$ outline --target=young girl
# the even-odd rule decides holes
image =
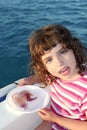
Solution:
[[[50,84],[50,88],[51,100],[50,108],[49,110],[45,109],[40,110],[38,113],[45,122],[40,125],[36,130],[83,130],[87,130],[87,115],[86,117],[87,109],[87,82],[86,67],[87,57],[86,55],[87,51],[85,47],[83,47],[79,39],[73,37],[69,31],[69,30],[64,27],[60,25],[51,25],[44,27],[41,29],[34,32],[31,36],[29,41],[29,45],[31,56],[32,66],[34,70],[35,76],[30,77],[23,80],[19,83],[19,85],[28,84],[41,81],[47,85]]]

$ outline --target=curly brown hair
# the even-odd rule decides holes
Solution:
[[[46,69],[43,63],[42,64],[41,56],[45,54],[45,50],[46,51],[50,50],[58,44],[62,44],[63,47],[68,49],[72,49],[75,55],[76,61],[77,61],[77,65],[79,68],[79,72],[77,73],[81,74],[85,71],[85,67],[84,64],[85,64],[87,60],[87,56],[86,54],[87,50],[86,47],[82,46],[82,45],[81,41],[77,38],[73,38],[69,30],[66,28],[60,25],[48,25],[50,26],[46,26],[38,30],[37,30],[33,33],[32,34],[29,40],[29,45],[31,57],[31,64],[35,74],[40,78],[43,83],[48,84],[49,81],[49,79],[51,84],[56,78],[57,77],[52,76]]]

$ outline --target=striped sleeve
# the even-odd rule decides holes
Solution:
[[[80,105],[81,109],[81,112],[85,112],[83,113],[87,112],[87,92],[84,96]]]

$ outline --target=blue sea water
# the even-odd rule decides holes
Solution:
[[[0,88],[1,88],[13,82],[14,81],[27,76],[29,75],[29,70],[28,65],[30,62],[29,53],[27,45],[28,45],[28,40],[31,33],[33,31],[43,26],[50,24],[57,24],[55,23],[61,24],[65,26],[69,29],[71,30],[72,34],[80,38],[85,46],[87,46],[87,42],[86,44],[87,38],[87,1],[85,0],[36,0],[13,0],[15,1],[9,0],[0,0]]]

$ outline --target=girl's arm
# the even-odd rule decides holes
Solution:
[[[37,83],[41,82],[40,81],[40,79],[36,76],[38,75],[34,75],[30,76],[26,78],[20,80],[18,84],[18,86],[27,85],[31,85]]]
[[[42,110],[38,112],[38,113],[43,120],[50,121],[54,122],[68,129],[73,130],[87,130],[87,121],[84,121],[72,119],[64,117],[59,116],[48,110],[44,109],[42,109]]]

